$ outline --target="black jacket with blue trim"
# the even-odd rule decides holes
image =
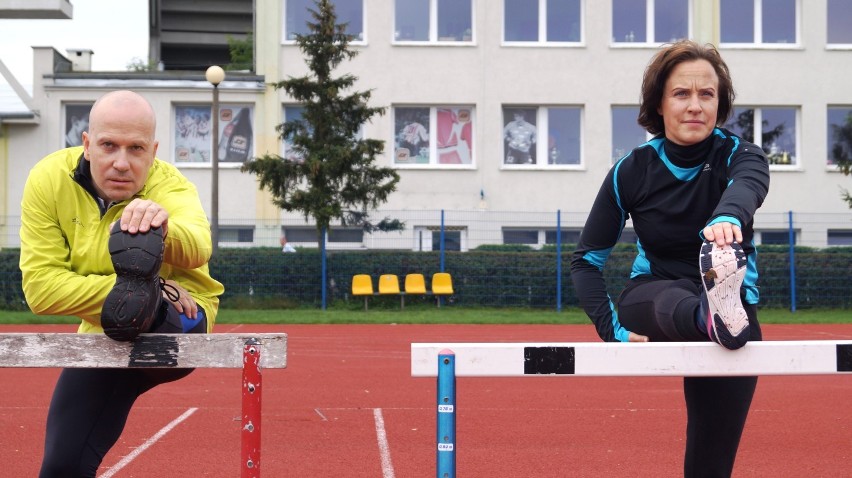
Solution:
[[[637,236],[638,253],[633,265],[631,278],[647,274],[660,279],[691,279],[699,286],[698,256],[702,240],[700,233],[706,225],[724,221],[739,225],[743,233],[743,247],[749,259],[744,285],[747,303],[757,303],[755,249],[753,241],[753,217],[768,192],[769,180],[768,162],[761,148],[740,138],[721,128],[715,128],[711,136],[701,143],[685,147],[674,144],[661,135],[636,148],[611,168],[594,202],[571,262],[571,275],[581,306],[595,324],[599,336],[606,341],[627,341],[629,332],[620,325],[613,303],[607,293],[602,271],[612,249],[617,242],[629,217]]]

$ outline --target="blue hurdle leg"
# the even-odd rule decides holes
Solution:
[[[455,355],[450,349],[444,349],[439,353],[438,368],[437,395],[437,478],[455,478],[456,460],[455,444],[456,426],[456,419],[455,405],[456,401],[455,384]]]

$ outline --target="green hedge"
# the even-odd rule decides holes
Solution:
[[[556,253],[552,247],[539,251],[510,246],[484,248],[467,252],[449,252],[445,254],[445,270],[452,273],[455,291],[450,301],[456,305],[499,307],[555,307],[557,302]],[[226,286],[222,302],[225,307],[259,308],[321,305],[321,257],[318,250],[302,249],[296,254],[282,254],[278,248],[254,248],[240,249],[224,248],[210,264],[212,275]],[[352,275],[369,273],[377,284],[379,274],[396,273],[402,282],[406,273],[419,272],[429,278],[440,269],[440,253],[432,252],[362,250],[358,251],[329,251],[327,256],[328,304],[361,302],[350,297]],[[796,300],[798,308],[852,308],[852,248],[833,248],[821,250],[796,247]],[[790,308],[790,271],[787,247],[761,247],[758,257],[762,306]],[[21,276],[18,266],[19,251],[15,249],[0,250],[0,310],[24,310],[26,305],[21,289]],[[606,268],[606,277],[611,296],[616,297],[629,274],[635,254],[634,247],[617,247],[611,255]],[[569,271],[570,253],[562,252],[561,304],[566,307],[578,305]],[[432,298],[407,298],[407,304]],[[387,307],[398,306],[398,300],[386,300]],[[572,245],[566,245],[564,251],[572,251]],[[373,301],[382,306],[379,298]]]

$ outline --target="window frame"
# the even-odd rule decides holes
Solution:
[[[829,104],[826,108],[826,130],[827,134],[826,139],[827,140],[826,147],[827,155],[825,159],[825,166],[827,171],[836,172],[840,172],[840,169],[836,163],[830,161],[832,160],[830,156],[834,144],[832,127],[836,123],[831,123],[828,117],[832,109],[845,111],[847,117],[852,116],[852,104],[844,105]]]
[[[501,144],[500,148],[501,154],[500,170],[585,170],[586,166],[584,154],[585,114],[585,106],[569,104],[563,105],[549,104],[541,105],[519,104],[501,104]],[[579,150],[579,163],[550,164],[548,160],[550,155],[548,150],[549,142],[546,137],[550,134],[549,121],[549,113],[551,109],[578,109],[578,120],[579,130],[577,135]],[[503,131],[510,122],[506,117],[506,111],[514,109],[521,110],[535,109],[535,125],[536,130],[535,149],[536,162],[532,164],[510,164],[506,162],[508,151]],[[545,140],[542,140],[542,135],[545,135]]]
[[[181,102],[171,103],[171,125],[170,137],[172,141],[171,150],[173,164],[181,168],[212,168],[212,159],[198,161],[192,160],[177,160],[182,154],[178,149],[189,145],[178,139],[179,132],[178,127],[179,118],[178,113],[178,108],[191,108],[208,111],[211,115],[209,120],[211,131],[213,126],[212,109],[212,102]],[[221,116],[223,109],[234,109],[238,115],[242,108],[248,108],[251,121],[252,134],[251,145],[248,152],[247,159],[253,157],[257,147],[257,132],[255,116],[256,110],[256,104],[252,102],[233,101],[218,104]],[[242,161],[223,161],[223,157],[219,157],[217,162],[220,169],[238,169],[246,162]],[[219,138],[220,143],[224,138],[223,134],[228,124],[220,119],[219,124]],[[212,133],[209,138],[211,149],[207,150],[208,156],[212,150]]]
[[[801,153],[802,149],[801,142],[801,105],[740,105],[734,108],[734,114],[738,110],[754,110],[753,123],[753,143],[762,148],[768,159],[770,161],[769,166],[771,171],[799,171],[803,169]],[[772,159],[763,144],[762,137],[763,133],[762,128],[757,128],[757,125],[763,125],[763,110],[766,109],[792,109],[794,113],[795,127],[795,133],[792,138],[795,142],[795,149],[792,153],[792,159],[789,164],[779,163],[772,163]],[[732,118],[723,127],[727,128],[730,122],[736,117],[732,115]],[[732,132],[739,135],[737,131]]]
[[[360,35],[356,35],[350,43],[353,45],[365,45],[368,43],[367,30],[367,0],[361,0],[361,14],[362,22]],[[295,37],[293,38],[288,38],[289,34],[287,27],[287,6],[290,1],[302,1],[300,0],[284,0],[283,2],[281,14],[282,18],[281,31],[281,45],[296,45]],[[316,8],[312,0],[304,0],[308,3],[307,7]],[[334,4],[335,0],[329,0]],[[335,3],[335,9],[338,7]]]
[[[645,0],[645,10],[646,14],[645,21],[646,37],[645,41],[616,41],[614,29],[614,16],[610,18],[609,26],[610,28],[610,48],[644,48],[660,46],[671,41],[670,39],[666,40],[656,40],[656,0]],[[686,21],[687,27],[686,38],[693,38],[693,20],[694,10],[692,1],[686,0],[687,8],[687,16]],[[653,40],[648,41],[649,31],[654,36]]]
[[[720,1],[719,33],[719,49],[777,49],[781,50],[798,49],[803,48],[802,43],[802,9],[801,0],[793,0],[795,9],[794,14],[794,29],[795,41],[790,43],[768,42],[763,42],[763,0],[753,0],[754,15],[752,29],[752,42],[723,42],[722,36],[721,0]],[[738,2],[749,0],[737,0]]]
[[[847,50],[852,49],[852,37],[848,42],[842,43],[834,43],[830,41],[829,34],[830,34],[829,19],[833,17],[831,10],[831,6],[832,0],[827,0],[826,11],[826,36],[825,40],[826,44],[826,49],[831,50]],[[852,11],[848,15],[852,18]],[[852,9],[852,5],[849,5],[849,8]]]
[[[610,152],[612,165],[614,164],[627,155],[634,149],[644,143],[652,139],[654,135],[650,134],[635,121],[638,119],[640,105],[610,104],[610,119],[611,131]],[[617,125],[615,124],[614,115],[616,109],[627,109],[629,108],[635,110],[635,115],[633,123],[631,126],[635,126],[637,130],[643,132],[644,136],[644,141],[635,143],[631,146],[626,146],[627,148],[623,154],[616,156],[615,153],[615,134]]]
[[[392,131],[388,144],[392,145],[392,153],[390,159],[390,166],[399,169],[432,169],[436,170],[445,169],[476,169],[477,163],[476,156],[478,152],[476,129],[477,125],[476,109],[474,105],[451,105],[447,104],[437,105],[425,105],[395,104],[391,107],[391,125]],[[429,125],[427,130],[429,145],[429,161],[425,163],[409,163],[397,161],[399,145],[398,140],[401,130],[397,128],[397,112],[398,108],[429,108]],[[469,118],[466,122],[470,123],[471,142],[468,146],[468,152],[470,159],[470,163],[440,163],[439,148],[434,134],[438,129],[438,112],[447,109],[458,111],[468,110]]]
[[[501,46],[516,47],[581,47],[585,46],[585,8],[586,0],[578,0],[579,8],[578,16],[580,28],[579,40],[575,41],[547,41],[547,27],[549,19],[547,15],[547,4],[549,0],[538,0],[538,31],[537,39],[533,41],[517,40],[506,40],[506,0],[503,0],[503,20],[501,26]]]
[[[71,101],[62,103],[62,126],[60,141],[62,148],[82,145],[82,132],[88,131],[89,115],[94,102],[92,101]],[[73,123],[73,119],[76,119],[78,115],[82,115],[85,119],[85,126],[79,123]],[[68,140],[73,138],[73,142]]]
[[[433,249],[433,245],[436,241],[440,241],[441,226],[437,225],[417,225],[412,228],[413,233],[412,238],[412,250],[419,252],[439,251],[441,247]],[[445,238],[447,233],[458,234],[459,238],[459,250],[444,247],[446,252],[465,252],[469,250],[469,237],[470,230],[468,226],[464,225],[458,226],[444,226]],[[428,238],[423,236],[424,233],[428,234]]]
[[[471,23],[469,29],[469,38],[460,40],[441,40],[439,36],[439,18],[438,4],[440,0],[427,0],[429,3],[428,36],[428,40],[409,40],[399,39],[399,29],[397,25],[397,0],[394,0],[392,17],[393,23],[393,27],[391,33],[391,44],[398,46],[412,45],[421,46],[474,46],[476,37],[476,2],[472,0],[465,0],[470,3],[471,17]]]

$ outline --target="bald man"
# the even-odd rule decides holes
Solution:
[[[20,264],[24,292],[30,309],[36,314],[74,316],[81,320],[78,333],[103,333],[116,340],[132,340],[140,333],[206,333],[212,330],[223,286],[209,275],[208,263],[212,250],[210,228],[195,187],[173,165],[157,159],[156,116],[149,102],[132,91],[114,91],[99,98],[91,109],[89,131],[82,134],[83,146],[60,150],[42,159],[31,171],[23,193]],[[192,371],[188,369],[64,369],[59,377],[49,409],[41,477],[94,477],[103,457],[119,438],[133,403],[138,396],[157,385],[182,378]]]

